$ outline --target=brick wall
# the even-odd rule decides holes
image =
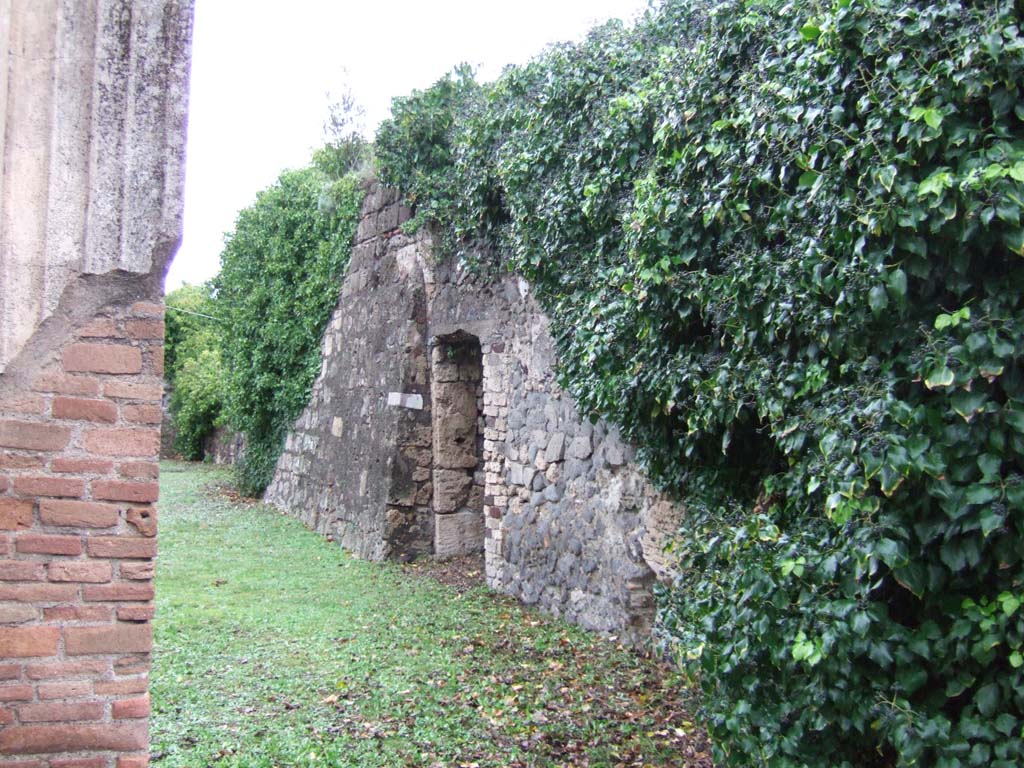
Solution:
[[[156,554],[159,430],[161,420],[163,309],[158,303],[138,302],[126,308],[109,307],[75,329],[54,360],[19,393],[0,400],[0,768],[138,768],[148,763],[148,677],[152,639],[154,558]]]

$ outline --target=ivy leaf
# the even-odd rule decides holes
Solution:
[[[970,422],[974,415],[982,410],[988,398],[984,392],[970,392],[960,391],[951,396],[951,403],[954,410],[966,421]]]
[[[989,683],[978,690],[974,700],[980,713],[985,717],[992,717],[998,711],[1000,696],[998,685],[995,683]]]
[[[1001,458],[990,453],[985,453],[977,458],[977,463],[983,474],[986,479],[997,477],[1002,463]]]
[[[1005,616],[1012,616],[1021,606],[1021,598],[1011,592],[1003,592],[998,596],[998,600]]]
[[[997,489],[991,485],[984,485],[977,483],[968,488],[964,498],[971,504],[987,504],[994,501],[999,498],[999,493]]]
[[[904,565],[907,560],[906,547],[901,543],[891,539],[881,539],[875,547],[875,552],[880,559],[891,569]]]
[[[880,169],[877,174],[880,182],[887,192],[891,191],[897,174],[897,170],[895,166],[891,165],[887,165]]]
[[[966,554],[961,543],[957,540],[952,540],[944,543],[940,549],[940,558],[950,571],[956,573],[962,570],[967,564]]]
[[[807,188],[813,186],[820,176],[819,172],[812,170],[807,170],[799,177],[798,184],[798,188]]]
[[[868,299],[869,305],[875,317],[878,318],[889,305],[886,289],[884,287],[876,285],[870,289]]]
[[[1024,434],[1024,411],[1010,410],[1004,410],[1004,418],[1007,424],[1018,433]]]
[[[912,694],[923,686],[928,681],[928,674],[925,668],[915,665],[907,665],[899,668],[896,674],[897,681],[905,693],[908,695]]]
[[[927,570],[923,564],[911,561],[906,563],[901,567],[894,571],[894,577],[899,584],[917,597],[921,597],[924,593],[928,584],[928,577]]]
[[[880,470],[884,461],[881,456],[876,456],[870,453],[866,453],[861,456],[861,460],[864,467],[866,480],[871,480]]]
[[[871,623],[870,617],[866,612],[858,611],[853,616],[851,627],[856,634],[862,637],[866,635]]]
[[[1001,220],[1014,226],[1018,226],[1020,222],[1020,208],[1022,207],[1013,201],[1005,200],[999,202],[996,206],[996,214]]]
[[[1007,737],[1016,729],[1017,719],[1011,714],[1004,712],[997,717],[994,724],[995,729]],[[1021,657],[1020,653],[1015,651],[1010,657],[1011,666],[1018,669],[1024,662],[1024,658]],[[1014,656],[1017,657],[1018,663],[1014,663]]]
[[[1015,228],[1004,233],[1003,238],[1006,245],[1011,251],[1020,256],[1024,256],[1024,229],[1020,228]]]
[[[814,23],[809,22],[801,27],[799,31],[804,40],[809,41],[817,40],[820,36],[821,32],[820,28]]]
[[[955,377],[953,371],[944,365],[935,369],[925,378],[924,382],[926,387],[931,390],[952,385]]]
[[[944,168],[935,171],[920,183],[918,189],[918,195],[923,198],[929,195],[941,196],[945,191],[953,186],[953,177],[949,170]]]
[[[906,274],[903,269],[897,268],[888,275],[887,286],[890,294],[896,299],[901,301],[906,298],[908,286]]]
[[[993,532],[1002,528],[1005,518],[1005,513],[997,511],[993,507],[989,507],[983,510],[979,518],[983,535],[987,537]]]
[[[893,663],[893,658],[888,643],[882,642],[877,642],[872,644],[868,652],[869,657],[877,664],[884,669],[888,669]]]
[[[901,474],[890,465],[887,464],[882,467],[881,474],[881,482],[880,484],[882,492],[888,497],[892,496],[902,483],[905,477]]]
[[[911,109],[910,120],[917,122],[923,119],[928,126],[934,128],[939,128],[943,120],[943,114],[938,110],[933,108],[915,107]]]

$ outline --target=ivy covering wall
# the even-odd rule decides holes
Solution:
[[[529,278],[553,322],[561,358],[561,378],[583,411],[612,420],[635,442],[651,475],[683,499],[689,512],[675,543],[680,577],[662,596],[661,619],[672,649],[700,682],[720,764],[743,766],[1017,766],[1024,760],[1024,388],[1020,363],[1024,333],[1024,99],[1024,45],[1021,3],[886,0],[666,2],[630,29],[612,23],[481,86],[462,68],[429,89],[398,100],[376,139],[382,179],[397,186],[438,231],[452,259],[496,253],[485,266],[516,271]]]

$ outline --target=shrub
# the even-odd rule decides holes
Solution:
[[[377,146],[384,172],[446,233],[453,251],[476,240],[498,248],[505,266],[528,276],[553,320],[564,382],[584,412],[610,418],[633,440],[653,477],[685,499],[690,512],[675,542],[680,577],[662,596],[662,625],[704,688],[706,713],[723,765],[861,765],[1014,766],[1024,760],[1024,596],[1024,389],[1019,362],[1024,340],[1022,208],[1024,204],[1024,54],[1019,5],[1012,2],[789,2],[732,0],[705,7],[670,0],[629,31],[610,24],[579,46],[559,47],[478,92],[465,87],[450,100],[451,82],[399,102],[380,136],[420,163],[414,168]],[[441,132],[444,153],[417,143]]]
[[[221,271],[214,281],[218,314],[224,321],[219,347],[227,370],[226,421],[246,436],[246,452],[237,468],[239,489],[248,494],[260,494],[270,480],[288,428],[306,403],[311,385],[320,368],[319,341],[337,300],[342,270],[347,262],[363,193],[354,177],[332,179],[313,167],[283,173],[275,184],[258,195],[254,204],[241,212],[221,256]]]
[[[200,460],[204,458],[204,442],[218,425],[224,403],[224,378],[220,352],[216,349],[204,349],[195,357],[187,358],[182,364],[176,378],[170,404],[177,432],[175,439],[175,448],[186,460]]]
[[[217,350],[218,324],[214,314],[216,310],[210,284],[200,286],[184,285],[166,296],[167,311],[165,338],[165,374],[170,394],[170,413],[176,432],[174,447],[184,458],[191,460],[203,459],[203,443],[217,426],[223,409],[224,397],[224,373],[220,366],[220,356]]]

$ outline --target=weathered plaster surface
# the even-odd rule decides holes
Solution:
[[[141,0],[129,3],[112,0],[3,0],[0,4],[0,43],[9,54],[0,58],[0,153],[4,159],[0,180],[0,373],[25,348],[37,327],[58,312],[62,297],[79,276],[121,273],[161,278],[181,236],[183,168],[192,0]],[[87,301],[97,291],[91,286],[63,311],[86,315],[106,301]]]

